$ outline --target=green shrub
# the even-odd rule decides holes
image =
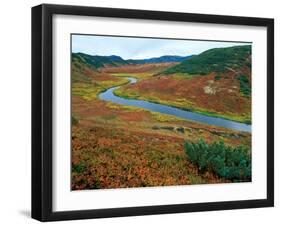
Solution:
[[[244,96],[249,97],[251,94],[251,89],[249,79],[244,75],[242,74],[238,76],[238,79],[240,83],[240,91]]]
[[[218,74],[216,75],[215,76],[215,81],[217,81],[221,79],[223,77],[219,74]]]
[[[81,163],[73,165],[72,166],[72,172],[74,172],[80,174],[84,172],[87,168],[85,164]]]
[[[78,124],[79,120],[74,116],[71,117],[72,125],[74,125]]]
[[[245,146],[241,146],[233,147],[225,145],[223,141],[208,144],[202,139],[201,139],[196,143],[186,141],[184,145],[185,153],[187,154],[188,158],[193,164],[197,165],[201,172],[208,171],[213,172],[217,174],[221,177],[234,181],[251,181],[251,156],[249,148]]]

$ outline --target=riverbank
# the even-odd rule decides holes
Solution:
[[[129,98],[118,97],[118,95],[116,95],[116,91],[120,89],[121,86],[117,86],[109,89],[99,94],[99,98],[106,101],[110,101],[119,104],[126,105],[143,108],[151,111],[170,115],[185,119],[216,126],[224,127],[230,129],[238,130],[240,131],[251,132],[251,126],[245,124],[232,121],[224,119],[218,117],[206,116],[203,114],[198,114],[195,112],[183,110],[182,109],[156,103],[156,104],[152,101],[140,100]],[[130,80],[131,84],[137,83],[137,78],[128,77],[124,77]]]
[[[167,106],[173,107],[187,111],[196,113],[201,114],[207,116],[224,119],[233,121],[234,122],[242,123],[244,124],[251,125],[251,121],[247,119],[242,119],[238,116],[230,116],[219,114],[215,112],[211,112],[205,109],[201,109],[192,107],[189,107],[187,102],[181,102],[178,104],[179,102],[172,102],[166,101],[159,99],[154,98],[156,97],[143,97],[136,93],[132,94],[131,92],[130,94],[122,92],[122,87],[119,88],[121,89],[118,89],[114,90],[114,94],[119,97],[120,97],[130,100],[128,99],[135,100],[141,100],[146,101],[151,103],[160,104]]]
[[[222,87],[221,83],[217,84],[214,75],[204,76],[201,78],[193,78],[197,76],[171,75],[173,76],[159,76],[142,79],[142,80],[133,86],[124,86],[114,91],[116,95],[125,98],[142,100],[174,107],[189,111],[196,112],[208,116],[222,118],[250,125],[251,123],[251,107],[249,98],[239,96],[238,84],[228,85],[227,94],[221,93],[221,90],[225,90],[225,83]]]

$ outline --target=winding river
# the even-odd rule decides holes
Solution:
[[[202,114],[184,110],[178,108],[160,104],[154,103],[147,101],[140,100],[130,99],[119,97],[114,94],[114,90],[118,89],[121,86],[116,86],[118,87],[113,87],[100,94],[99,93],[99,98],[106,101],[110,101],[119,104],[131,106],[138,107],[152,111],[165,114],[174,116],[185,119],[191,120],[197,122],[215,126],[218,126],[239,131],[251,132],[251,125],[246,124],[233,121],[221,118],[208,116]],[[132,84],[137,82],[137,79],[132,77],[126,77],[130,82]]]

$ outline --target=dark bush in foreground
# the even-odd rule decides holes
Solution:
[[[78,124],[79,120],[74,116],[71,117],[72,125],[74,125]]]
[[[200,139],[199,142],[195,143],[186,141],[184,145],[185,152],[192,163],[198,166],[201,172],[207,171],[211,171],[226,179],[234,181],[251,181],[251,158],[250,151],[248,147],[242,146],[233,147],[225,145],[223,141],[207,144],[204,140]]]

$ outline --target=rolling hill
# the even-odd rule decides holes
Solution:
[[[238,46],[223,48],[218,48],[210,49],[198,55],[193,56],[183,62],[169,67],[152,77],[141,81],[133,85],[122,87],[114,93],[125,98],[139,99],[172,106],[199,113],[246,123],[251,123],[251,83],[252,79],[251,72],[251,45],[245,46]]]
[[[205,75],[214,72],[223,72],[231,70],[236,70],[243,67],[247,67],[251,68],[251,45],[246,45],[244,46],[237,46],[222,48],[216,48],[208,50],[198,55],[195,55],[179,64],[167,69],[162,73],[167,74],[181,73],[194,74]]]
[[[119,66],[129,64],[129,63],[121,58],[121,57],[113,55],[109,56],[87,55],[89,54],[79,53],[72,53],[72,62],[75,66],[75,63],[83,63],[89,67],[93,69],[96,69],[101,68],[107,66]]]

